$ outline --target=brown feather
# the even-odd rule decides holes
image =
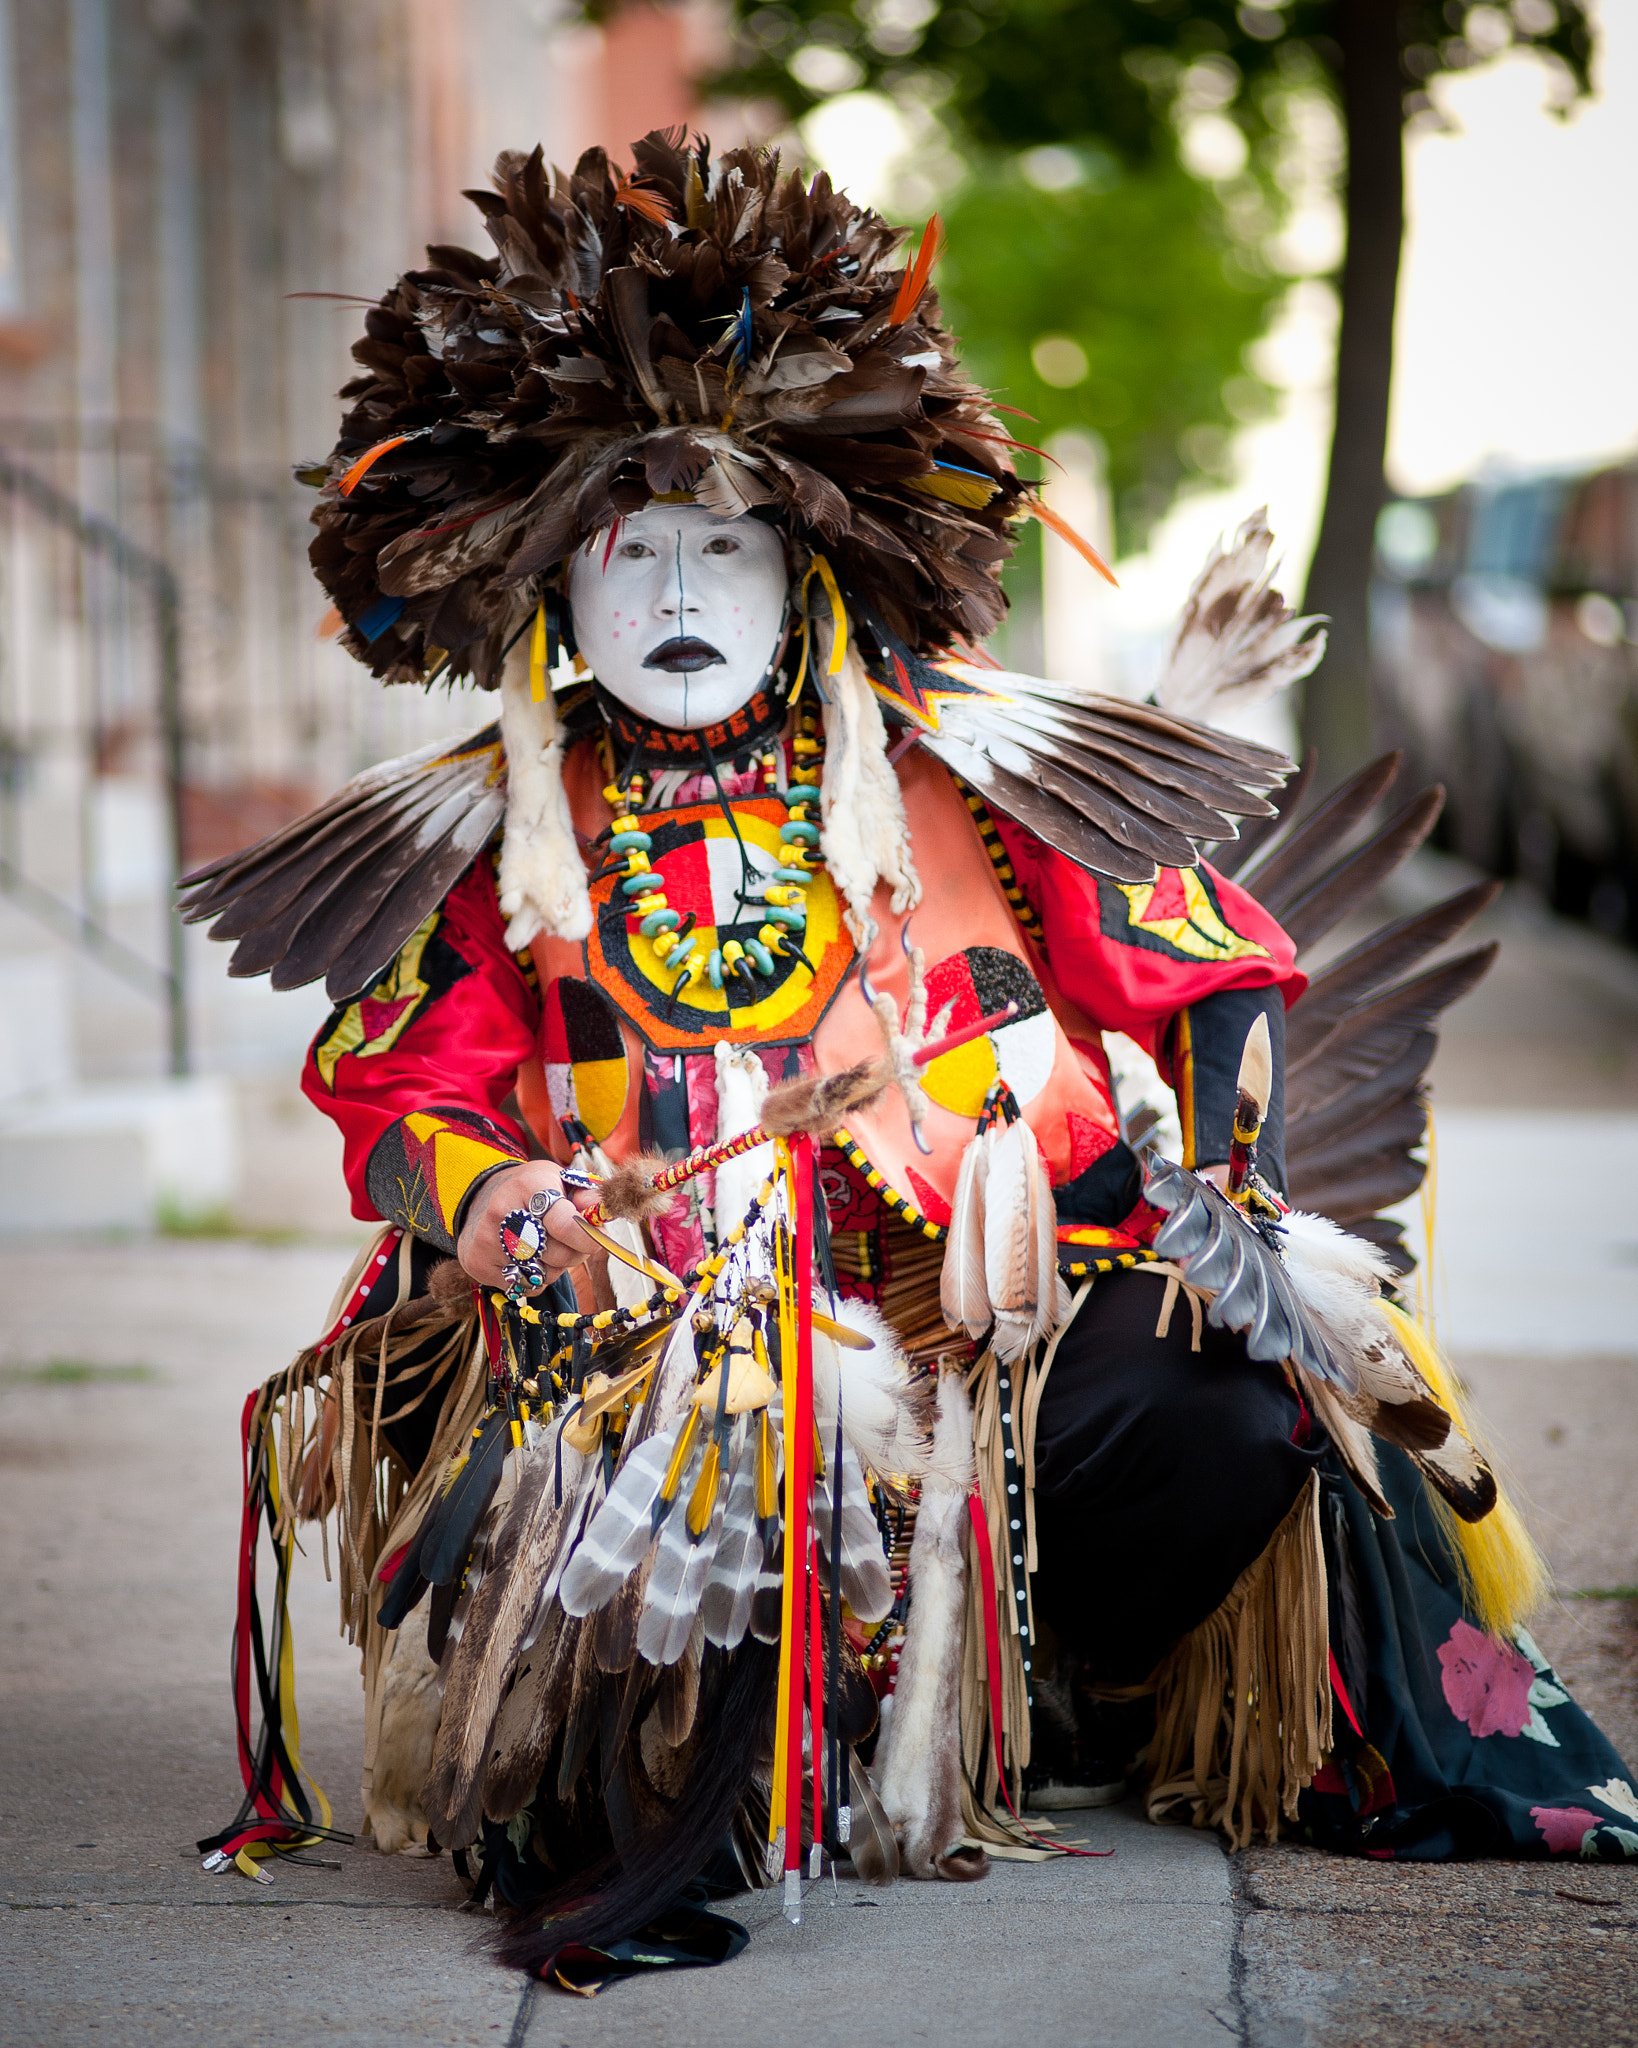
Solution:
[[[556,1496],[557,1451],[547,1444],[528,1457],[519,1475],[492,1565],[479,1586],[447,1671],[443,1712],[424,1799],[433,1833],[450,1848],[467,1846],[476,1836],[481,1819],[481,1791],[490,1742],[503,1694],[536,1611],[541,1585],[571,1518],[578,1512],[577,1492],[584,1461],[570,1449],[562,1450],[563,1482],[561,1503]]]

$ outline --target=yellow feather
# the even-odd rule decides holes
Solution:
[[[669,1503],[675,1498],[684,1465],[696,1433],[701,1411],[693,1407],[679,1432],[677,1440],[661,1489],[661,1498]]]
[[[756,1469],[756,1512],[759,1521],[765,1522],[773,1518],[778,1510],[776,1440],[770,1413],[765,1410],[761,1416]]]
[[[1499,1486],[1496,1505],[1484,1519],[1472,1524],[1462,1521],[1430,1486],[1426,1494],[1457,1563],[1463,1604],[1493,1636],[1508,1636],[1544,1600],[1550,1588],[1550,1573],[1516,1509]],[[1381,1304],[1399,1342],[1457,1428],[1471,1438],[1474,1434],[1465,1417],[1455,1376],[1430,1336],[1415,1320],[1389,1302]]]
[[[996,482],[977,476],[938,471],[930,475],[907,480],[907,487],[945,502],[967,509],[983,509],[1001,488]]]
[[[703,1536],[711,1521],[720,1473],[720,1446],[714,1435],[702,1462],[702,1466],[687,1508],[687,1526],[690,1536],[696,1540]]]

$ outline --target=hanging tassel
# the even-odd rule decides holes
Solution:
[[[775,1785],[770,1807],[770,1835],[776,1842],[778,1823],[783,1821],[784,1912],[794,1926],[801,1918],[800,1865],[805,1602],[801,1599],[801,1581],[808,1554],[813,1429],[812,1372],[812,1199],[811,1140],[801,1137],[778,1143],[776,1151],[792,1229],[781,1241],[778,1268],[785,1447],[785,1514],[781,1633]]]

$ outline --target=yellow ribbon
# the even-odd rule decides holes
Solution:
[[[808,604],[808,588],[815,575],[819,576],[829,601],[835,629],[827,672],[831,675],[839,673],[846,655],[849,629],[847,615],[838,584],[827,558],[821,554],[815,554],[800,586],[803,616],[801,664],[790,701],[795,702],[807,669],[810,623]]]
[[[538,704],[546,701],[548,689],[548,637],[546,605],[543,598],[538,606],[533,625],[530,652],[530,688],[532,701]]]

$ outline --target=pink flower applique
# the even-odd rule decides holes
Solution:
[[[1601,1825],[1599,1817],[1583,1809],[1559,1809],[1532,1806],[1531,1816],[1545,1837],[1550,1854],[1579,1854],[1586,1832]]]
[[[1454,1623],[1448,1640],[1438,1648],[1444,1694],[1453,1716],[1466,1723],[1473,1736],[1483,1738],[1497,1733],[1517,1737],[1531,1719],[1529,1692],[1536,1675],[1530,1663],[1517,1649],[1501,1643],[1460,1618]]]

